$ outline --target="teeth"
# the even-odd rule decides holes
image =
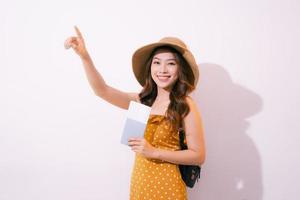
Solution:
[[[169,76],[158,76],[158,79],[161,80],[165,81],[166,80],[171,77]]]

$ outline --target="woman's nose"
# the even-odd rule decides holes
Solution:
[[[167,71],[167,67],[166,64],[161,64],[160,69],[159,71],[162,72],[166,72]]]

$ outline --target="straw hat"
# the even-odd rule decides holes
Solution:
[[[192,71],[195,79],[194,84],[194,86],[196,86],[198,81],[199,75],[198,65],[197,65],[194,57],[190,51],[188,49],[185,43],[181,40],[177,38],[173,37],[165,37],[163,38],[157,42],[146,45],[136,50],[133,55],[132,60],[132,65],[134,74],[139,83],[143,86],[144,86],[145,82],[144,72],[145,70],[146,64],[153,51],[158,47],[164,46],[168,46],[173,48],[179,52],[181,54],[188,64]]]

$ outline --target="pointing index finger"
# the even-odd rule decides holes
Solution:
[[[82,35],[77,26],[74,26],[76,33],[79,38],[83,38]]]

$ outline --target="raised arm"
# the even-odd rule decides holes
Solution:
[[[84,40],[82,35],[78,28],[75,25],[75,29],[77,36],[69,37],[65,42],[65,48],[67,49],[71,48],[78,54],[82,61],[84,68],[88,81],[94,92],[98,96],[112,104],[119,107],[124,109],[128,109],[130,100],[131,101],[141,102],[139,100],[138,93],[128,93],[121,91],[106,84],[103,78],[100,73],[96,69],[90,56],[85,46]]]

